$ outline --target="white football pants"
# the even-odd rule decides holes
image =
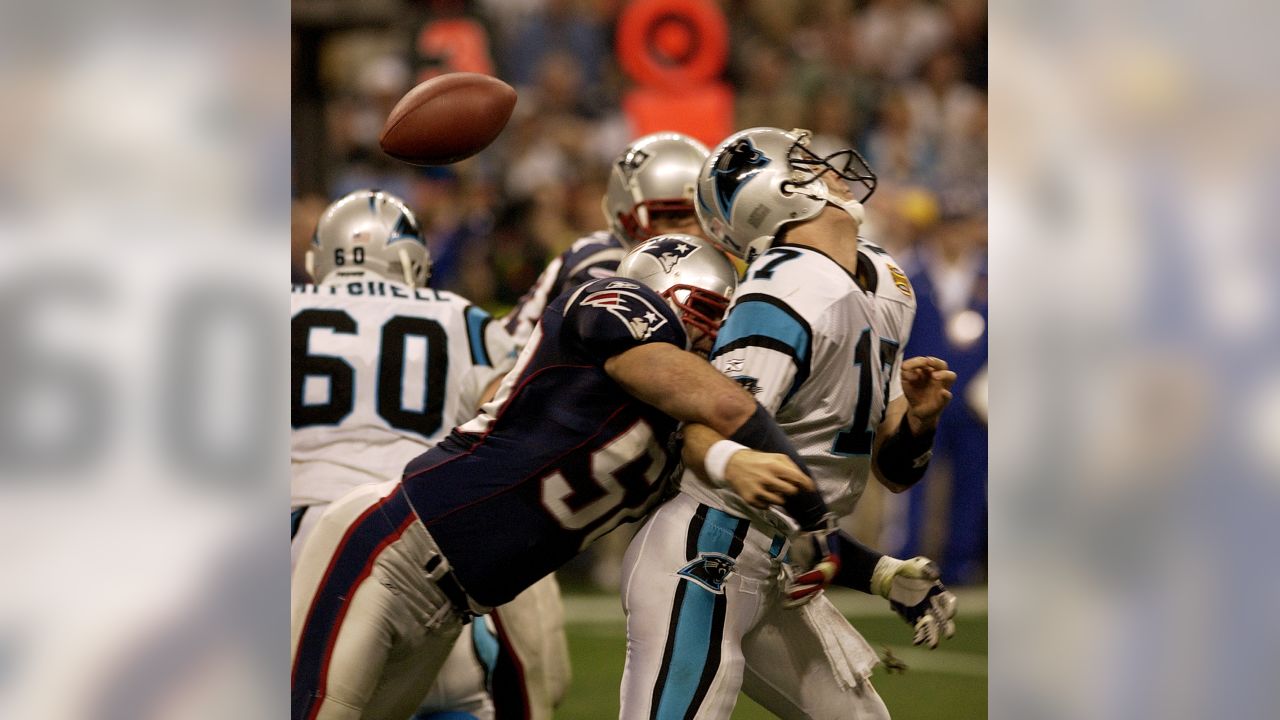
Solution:
[[[632,541],[623,563],[623,600],[628,632],[626,663],[621,693],[621,720],[728,720],[741,690],[782,719],[881,720],[890,716],[868,677],[877,660],[874,652],[822,594],[801,608],[791,609],[782,606],[781,579],[785,540],[750,525],[748,521],[703,504],[682,493],[656,510]]]

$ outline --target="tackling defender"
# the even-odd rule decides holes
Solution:
[[[774,423],[742,388],[686,349],[709,348],[737,279],[731,262],[706,240],[678,235],[642,244],[620,268],[625,276],[591,281],[550,304],[513,369],[481,414],[407,466],[403,480],[353,491],[326,513],[298,563],[292,612],[292,718],[405,718],[465,624],[547,575],[618,524],[641,517],[666,495],[679,459],[675,434],[678,421],[696,421],[769,453],[737,453],[727,471],[737,482],[786,495],[788,511],[803,518],[825,511],[806,476],[775,451],[793,452]]]
[[[307,257],[307,269],[318,282],[314,285],[294,285],[292,297],[292,553],[294,560],[326,507],[356,486],[397,478],[406,462],[433,446],[454,426],[474,416],[481,392],[514,364],[512,341],[487,313],[460,296],[428,287],[432,261],[412,211],[396,195],[374,190],[358,190],[335,201],[320,216]],[[495,717],[490,693],[497,661],[481,665],[476,648],[497,648],[496,628],[479,623],[472,627],[472,642],[459,642],[439,684],[423,702],[422,713],[440,710],[462,711],[482,720]]]
[[[910,286],[885,252],[857,238],[865,200],[874,189],[874,176],[853,149],[818,158],[806,147],[807,133],[755,127],[722,141],[702,168],[697,191],[697,210],[711,239],[751,263],[711,355],[714,366],[753,392],[796,445],[828,507],[841,516],[852,511],[872,470],[893,490],[908,487],[923,474],[937,417],[948,400],[953,373],[934,358],[901,358],[915,308]],[[739,447],[711,429],[693,426],[686,431],[686,471],[679,495],[654,512],[628,548],[624,566],[624,602],[628,623],[628,650],[621,697],[622,718],[729,718],[740,689],[782,718],[883,718],[889,715],[868,679],[877,656],[820,591],[831,582],[882,595],[916,627],[916,642],[935,646],[939,635],[953,632],[954,599],[936,580],[936,568],[925,558],[902,561],[876,554],[835,531],[832,517],[823,530],[801,533],[767,507],[778,499],[733,492],[722,468]]]
[[[699,142],[681,133],[661,132],[637,138],[615,158],[600,206],[610,228],[578,239],[563,253],[552,260],[512,310],[501,320],[519,350],[523,348],[549,303],[567,291],[595,279],[614,275],[619,263],[628,250],[647,239],[665,233],[684,233],[703,236],[692,201],[699,170],[709,151]],[[567,690],[570,671],[565,636],[559,623],[509,621],[503,611],[489,615],[508,642],[511,662],[521,667],[521,683],[509,683],[505,663],[495,675],[498,719],[549,720],[554,706]],[[539,594],[543,615],[564,615],[554,574],[548,576],[526,592]],[[523,686],[525,701],[505,690],[513,685]],[[554,650],[536,654],[525,649],[551,645]],[[504,712],[513,705],[516,712]]]

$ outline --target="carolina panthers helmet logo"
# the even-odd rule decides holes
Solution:
[[[745,183],[769,163],[770,159],[754,146],[749,138],[742,138],[721,152],[712,171],[712,175],[714,179],[715,193],[721,215],[726,219],[730,217],[730,210],[737,194]]]
[[[670,273],[677,263],[696,249],[695,245],[675,240],[670,240],[655,244],[642,251],[646,254],[650,254],[659,260],[665,272]]]
[[[726,555],[719,553],[701,552],[699,557],[676,573],[716,594],[724,594],[723,586],[736,564],[734,560]]]

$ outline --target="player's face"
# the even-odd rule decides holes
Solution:
[[[848,201],[854,199],[853,193],[846,181],[834,172],[826,172],[821,175],[822,179],[826,184],[831,195],[842,201]]]
[[[695,212],[661,212],[652,214],[650,222],[650,227],[655,236],[672,233],[680,233],[692,235],[702,238],[706,238]]]
[[[695,353],[705,358],[709,357],[714,345],[715,336],[690,325],[686,325],[686,329],[691,341],[690,350]]]

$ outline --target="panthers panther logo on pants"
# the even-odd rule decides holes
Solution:
[[[735,560],[721,553],[711,553],[703,552],[698,558],[681,569],[677,574],[687,578],[710,591],[717,594],[724,594],[724,583],[735,566]]]

